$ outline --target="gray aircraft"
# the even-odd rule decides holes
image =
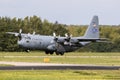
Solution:
[[[77,37],[72,37],[71,35],[65,34],[65,37],[57,37],[55,33],[53,33],[53,36],[41,35],[35,34],[35,32],[32,34],[26,34],[22,33],[22,30],[20,29],[19,33],[13,32],[6,32],[9,34],[14,34],[14,35],[19,37],[18,44],[20,46],[24,48],[28,51],[31,49],[36,49],[45,51],[46,54],[53,54],[55,51],[56,55],[64,55],[65,52],[71,52],[76,50],[92,42],[99,42],[105,40],[105,38],[100,38],[99,35],[99,25],[98,16],[94,16],[84,35],[85,36]]]

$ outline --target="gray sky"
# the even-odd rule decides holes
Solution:
[[[116,25],[120,24],[120,0],[0,0],[0,16],[5,16],[12,17],[23,18],[27,16],[31,16],[36,15],[42,18],[42,19],[46,19],[52,22],[58,21],[59,23],[66,24],[75,24],[73,25],[79,24],[77,25],[85,24],[89,24],[91,19],[93,15],[98,15],[100,20],[100,24],[109,24]]]

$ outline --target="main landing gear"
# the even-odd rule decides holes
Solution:
[[[64,52],[56,52],[56,55],[60,55],[58,54],[63,55],[64,55]]]
[[[52,51],[45,51],[46,55],[47,54],[53,55],[54,52]],[[64,55],[64,52],[56,52],[55,51],[56,55]]]

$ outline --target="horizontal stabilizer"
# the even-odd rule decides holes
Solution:
[[[96,39],[77,39],[78,41],[83,42],[89,41],[93,42],[102,41],[108,41],[108,39],[106,38],[100,38]]]
[[[96,42],[103,43],[113,43],[109,41],[98,41],[100,40],[96,41]]]

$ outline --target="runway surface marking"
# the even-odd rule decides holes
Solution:
[[[74,64],[62,64],[48,63],[35,63],[21,62],[12,62],[0,61],[0,64],[4,64],[15,65],[13,66],[0,66],[0,70],[70,70],[68,69],[73,70],[120,70],[120,66],[102,66],[88,65]]]
[[[28,62],[10,62],[4,61],[0,61],[0,64],[5,64],[17,66],[86,66],[88,65],[95,66],[91,64],[67,64],[53,63],[42,63]]]

